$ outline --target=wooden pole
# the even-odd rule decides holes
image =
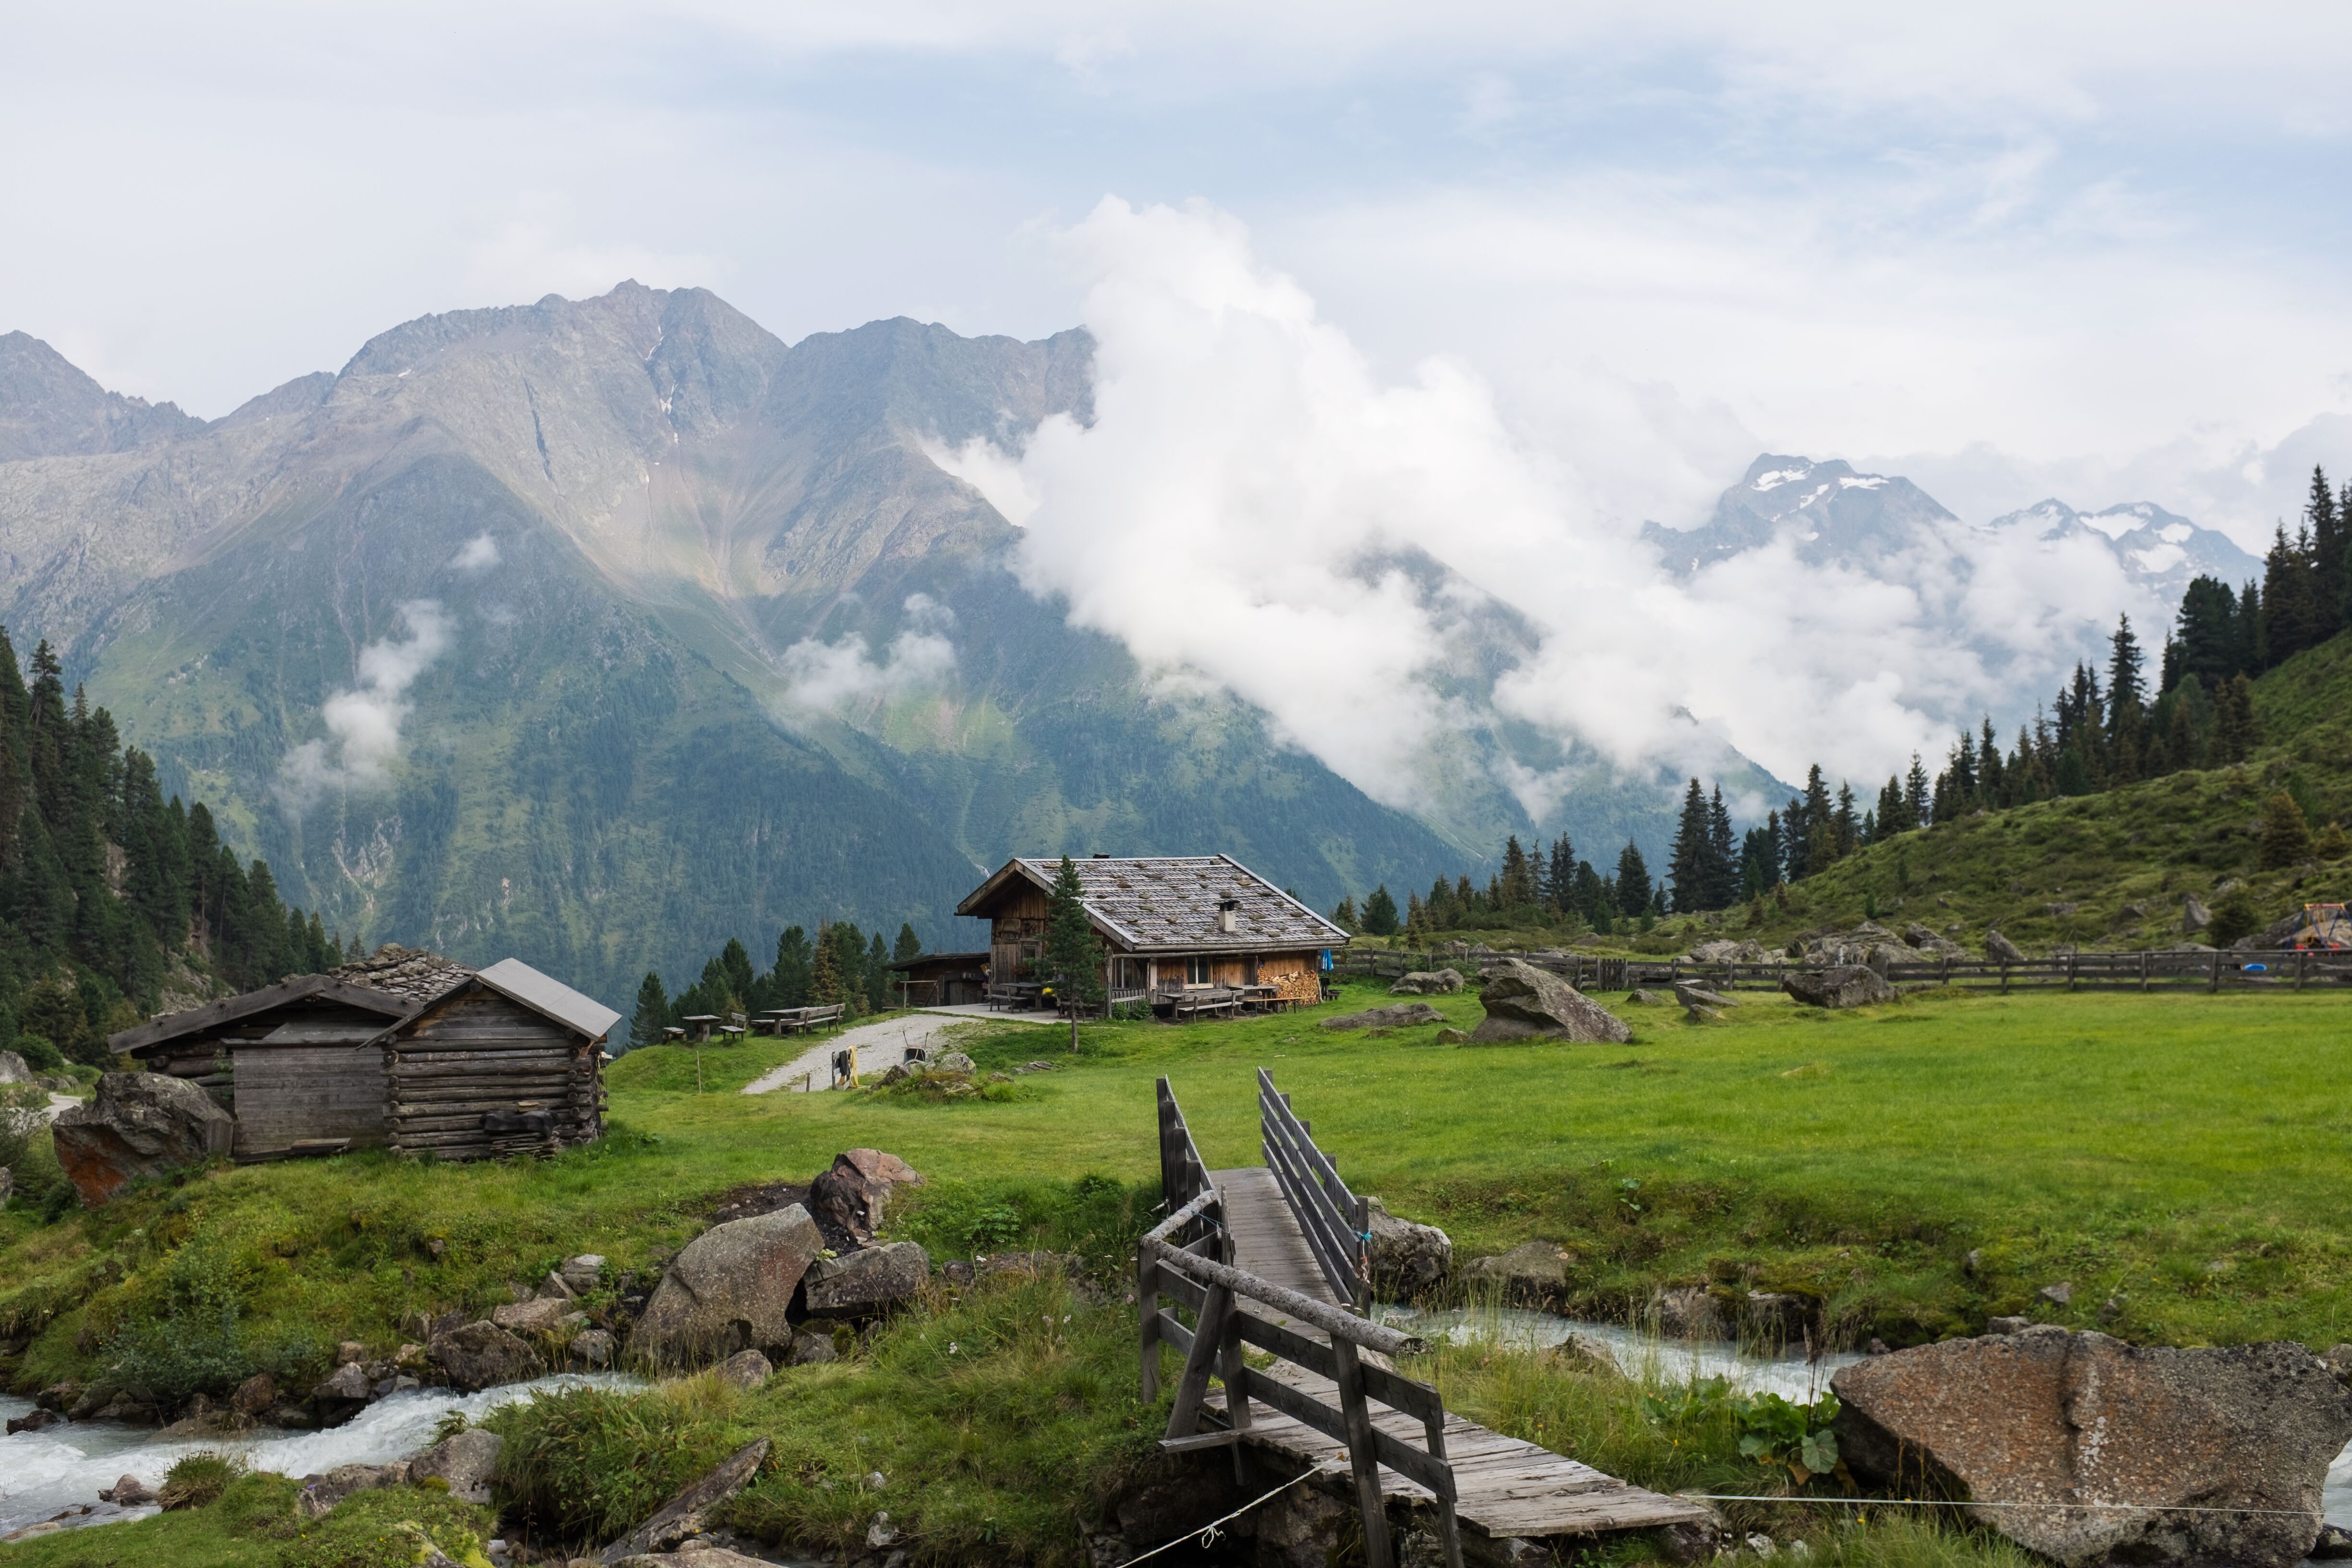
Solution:
[[[2210,960],[2209,985],[2209,994],[2218,993],[2221,966],[2221,955],[2218,950],[2212,953]]]
[[[1360,1365],[1354,1343],[1334,1335],[1331,1345],[1343,1419],[1349,1434],[1349,1448],[1365,1538],[1364,1542],[1367,1568],[1392,1568],[1392,1552],[1379,1481],[1379,1467]]]
[[[1147,1406],[1156,1402],[1159,1391],[1160,1352],[1157,1255],[1146,1247],[1139,1251],[1137,1266],[1137,1299],[1139,1313],[1139,1398]]]

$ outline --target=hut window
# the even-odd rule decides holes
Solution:
[[[1204,956],[1192,956],[1186,959],[1188,984],[1206,984],[1214,982],[1213,961]]]

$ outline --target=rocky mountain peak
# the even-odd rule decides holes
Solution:
[[[169,403],[155,404],[109,391],[43,341],[19,331],[0,334],[0,462],[46,457],[81,456],[128,451],[150,444],[176,440],[203,430],[205,424]]]

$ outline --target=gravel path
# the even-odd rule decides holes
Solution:
[[[854,1046],[858,1050],[857,1066],[860,1075],[877,1073],[904,1061],[907,1047],[931,1047],[949,1026],[982,1016],[1019,1023],[1052,1023],[1051,1017],[1026,1018],[1006,1014],[978,1015],[959,1011],[923,1012],[858,1026],[821,1039],[791,1061],[768,1071],[740,1091],[748,1095],[778,1091],[817,1092],[830,1088],[833,1053]]]

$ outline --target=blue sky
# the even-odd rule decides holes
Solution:
[[[2057,491],[2084,507],[2146,497],[2254,539],[2347,428],[2352,396],[2347,138],[2352,138],[2352,11],[2340,5],[1977,5],[1915,16],[1874,5],[125,5],[11,15],[13,88],[0,107],[0,323],[42,335],[110,384],[214,415],[294,374],[340,364],[367,334],[424,311],[601,290],[621,277],[711,286],[786,339],[896,313],[1032,336],[1075,321],[1090,284],[1055,239],[1108,195],[1137,204],[1198,202],[1241,220],[1262,263],[1289,274],[1387,374],[1440,354],[1475,367],[1529,439],[1586,472],[1612,510],[1688,522],[1760,447],[1900,466],[1971,520]]]

